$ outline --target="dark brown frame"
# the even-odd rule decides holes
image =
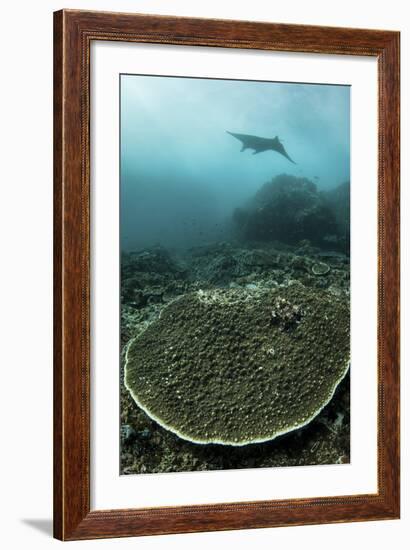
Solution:
[[[399,32],[321,27],[131,14],[63,10],[54,14],[54,380],[54,536],[60,539],[67,540],[325,523],[391,519],[399,517],[399,199]],[[90,367],[89,236],[90,212],[89,96],[90,46],[92,40],[123,41],[334,54],[344,54],[376,57],[378,62],[379,114],[378,221],[378,494],[347,495],[339,497],[265,501],[141,509],[90,511],[89,484]]]

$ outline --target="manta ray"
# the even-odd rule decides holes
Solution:
[[[267,151],[272,150],[277,152],[287,158],[292,163],[296,164],[289,156],[286,151],[283,145],[277,136],[274,138],[267,138],[250,135],[246,134],[234,133],[227,131],[227,133],[231,135],[237,139],[242,142],[242,146],[241,153],[247,149],[254,149],[253,155]]]

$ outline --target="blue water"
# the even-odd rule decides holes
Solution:
[[[350,179],[350,86],[340,86],[129,75],[121,75],[121,250],[137,249],[159,244],[171,248],[183,248],[228,238],[232,211],[246,203],[265,182],[282,173],[311,179],[321,189],[330,189]],[[294,164],[276,152],[268,151],[255,155],[249,150],[241,153],[241,143],[226,131],[272,138],[278,135]]]

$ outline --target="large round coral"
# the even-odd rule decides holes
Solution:
[[[331,399],[338,384],[347,372],[349,361],[349,307],[346,299],[296,285],[272,290],[244,290],[240,289],[201,291],[184,295],[164,308],[159,318],[130,343],[128,347],[125,371],[125,383],[137,404],[153,419],[182,438],[198,443],[216,443],[228,445],[241,445],[268,440],[308,424]]]

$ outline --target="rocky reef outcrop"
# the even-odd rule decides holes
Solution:
[[[346,229],[341,222],[344,215],[336,195],[319,191],[315,183],[305,178],[282,174],[263,185],[248,204],[241,208],[237,208],[233,214],[233,222],[239,237],[246,241],[277,241],[293,245],[304,239],[308,239],[313,244],[323,248],[346,249]]]

